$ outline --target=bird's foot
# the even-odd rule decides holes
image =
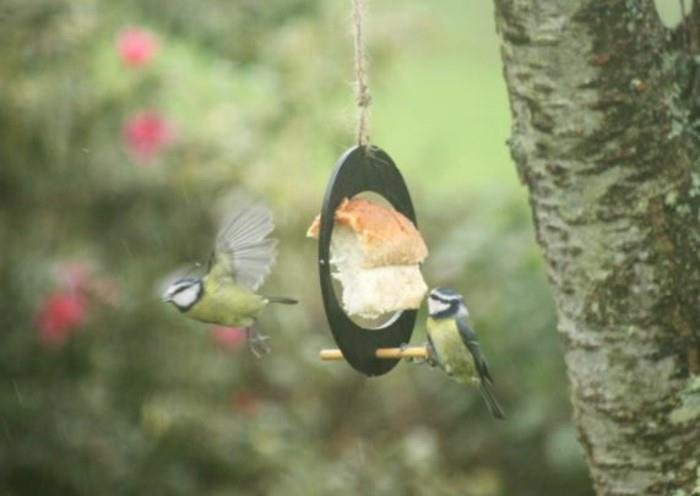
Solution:
[[[419,359],[412,357],[405,357],[404,360],[410,363],[422,363],[417,361],[421,359]],[[403,352],[409,347],[409,343],[402,343],[399,348],[400,348],[401,352]]]
[[[269,339],[269,336],[264,335],[255,327],[246,327],[247,337],[247,344],[250,351],[256,358],[260,358],[270,352],[270,348],[266,341]]]
[[[430,359],[431,361],[430,356],[429,356],[425,358],[417,357],[406,357],[403,359],[410,363],[423,364],[427,363],[431,364]],[[403,343],[400,345],[400,349],[402,352],[411,346],[407,343]],[[427,343],[426,346],[428,346]]]

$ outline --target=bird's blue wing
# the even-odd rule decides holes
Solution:
[[[483,397],[489,409],[494,417],[501,419],[505,418],[504,412],[497,401],[491,389],[493,386],[493,380],[490,374],[486,360],[478,342],[476,334],[463,317],[458,317],[456,320],[461,337],[464,343],[469,350],[474,360],[476,369],[480,379],[480,389]]]
[[[471,353],[475,363],[476,370],[481,380],[486,382],[490,385],[493,385],[493,380],[489,371],[486,359],[481,349],[475,332],[463,317],[458,317],[456,320],[458,329],[459,329],[462,340]]]

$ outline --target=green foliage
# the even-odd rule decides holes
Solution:
[[[364,379],[344,365],[318,362],[317,351],[330,343],[315,276],[315,243],[302,237],[317,210],[332,162],[352,140],[348,12],[345,3],[310,0],[247,2],[126,1],[8,0],[0,8],[0,254],[0,494],[174,494],[378,494],[591,494],[572,428],[561,353],[557,342],[552,304],[524,202],[503,147],[508,120],[500,74],[493,34],[490,60],[464,56],[480,47],[474,40],[492,30],[488,8],[447,1],[441,15],[430,17],[421,2],[409,2],[400,8],[377,5],[370,22],[371,78],[377,104],[371,121],[378,142],[398,158],[413,191],[421,226],[432,252],[425,273],[431,284],[451,285],[464,293],[482,340],[508,420],[494,423],[475,391],[449,381],[437,370],[404,363],[382,379]],[[209,328],[187,321],[158,300],[156,290],[164,276],[181,264],[206,260],[219,217],[231,196],[242,190],[265,197],[275,211],[281,245],[277,268],[263,290],[301,299],[299,307],[271,309],[260,325],[272,338],[273,354],[257,361],[243,347],[231,351],[215,344]],[[56,268],[73,259],[91,266],[94,276],[119,288],[116,298],[89,298],[86,321],[60,346],[39,340],[37,309],[62,283]],[[148,160],[130,154],[122,139],[123,124],[144,108],[158,112],[174,129],[171,143]],[[142,67],[125,67],[114,47],[119,30],[135,23],[154,31],[160,45],[152,61]],[[448,112],[463,94],[481,113]],[[431,115],[445,115],[431,130],[412,105]],[[462,40],[462,16],[472,28]],[[461,128],[478,134],[461,141]],[[421,326],[414,341],[425,340]]]

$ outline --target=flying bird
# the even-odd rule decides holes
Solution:
[[[267,237],[274,229],[272,216],[268,208],[261,204],[252,204],[234,212],[223,224],[217,235],[214,249],[210,257],[205,275],[199,277],[187,276],[178,278],[171,283],[163,295],[163,301],[171,303],[185,316],[196,321],[227,326],[245,327],[249,349],[257,358],[270,351],[265,341],[269,338],[261,334],[256,325],[259,314],[270,303],[293,304],[298,302],[292,298],[264,296],[256,291],[269,273],[275,259],[277,240]]]

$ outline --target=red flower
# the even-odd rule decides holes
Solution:
[[[221,348],[228,351],[233,351],[241,347],[246,341],[247,337],[245,329],[240,327],[235,327],[215,326],[212,331],[212,340]]]
[[[158,45],[156,37],[150,32],[141,28],[134,27],[123,30],[118,36],[116,46],[122,60],[126,65],[134,67],[145,65],[151,60],[156,50]]]
[[[138,157],[145,160],[151,159],[156,154],[164,148],[171,140],[173,132],[170,125],[162,116],[155,112],[151,111],[142,111],[134,114],[128,119],[124,125],[123,132],[123,138],[129,150]]]
[[[84,296],[75,291],[57,290],[49,295],[42,303],[36,312],[36,322],[38,327],[40,340],[44,345],[60,347],[68,337],[71,331],[80,326],[85,322],[87,310],[87,303]]]

